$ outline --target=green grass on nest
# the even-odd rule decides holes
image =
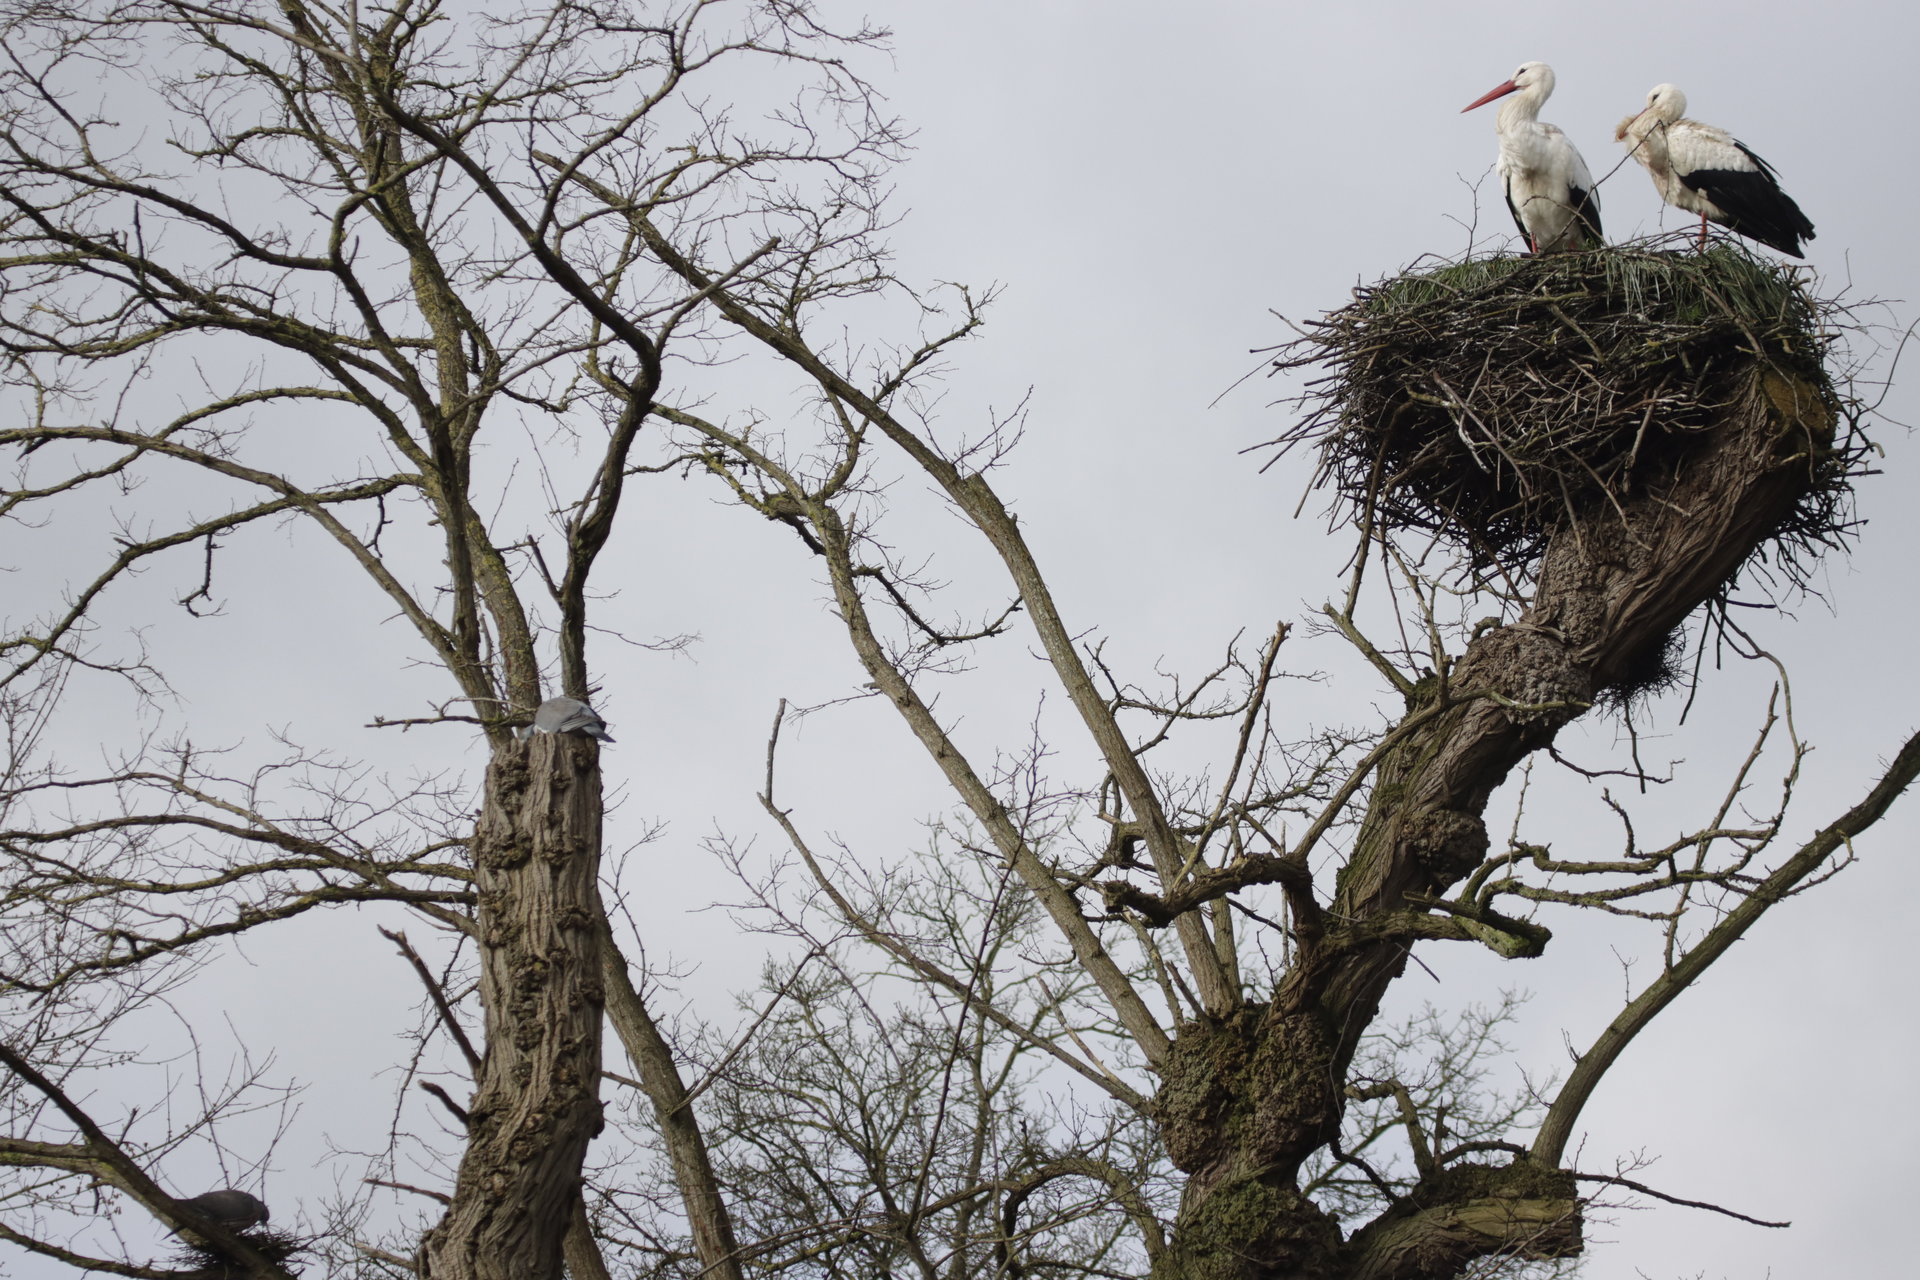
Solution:
[[[1275,369],[1321,368],[1299,399],[1300,419],[1276,444],[1315,446],[1320,457],[1317,483],[1336,493],[1336,513],[1396,542],[1411,534],[1458,547],[1475,572],[1498,571],[1524,581],[1548,538],[1593,503],[1614,501],[1673,469],[1770,371],[1811,387],[1849,427],[1844,439],[1814,464],[1808,496],[1774,539],[1781,554],[1766,557],[1797,583],[1820,548],[1836,545],[1848,525],[1850,484],[1868,447],[1825,366],[1840,310],[1811,296],[1804,274],[1724,241],[1701,253],[1653,242],[1578,253],[1481,258],[1409,272],[1357,290],[1351,303],[1314,322],[1274,360]]]

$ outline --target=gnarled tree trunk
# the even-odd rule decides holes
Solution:
[[[486,775],[484,805],[473,846],[486,1046],[469,1120],[469,1139],[450,1208],[421,1249],[421,1273],[432,1280],[559,1280],[564,1233],[575,1211],[585,1150],[600,1125],[599,1081],[603,993],[597,887],[603,807],[597,745],[585,736],[539,734],[498,748]]]
[[[1351,1238],[1295,1188],[1301,1162],[1339,1133],[1347,1066],[1389,983],[1403,969],[1414,939],[1459,928],[1510,955],[1537,954],[1547,932],[1522,922],[1435,914],[1426,904],[1480,864],[1489,842],[1482,816],[1490,796],[1522,759],[1545,746],[1602,691],[1632,678],[1692,611],[1709,598],[1786,519],[1814,480],[1815,460],[1831,446],[1835,410],[1817,387],[1770,369],[1756,375],[1719,424],[1672,472],[1624,498],[1575,513],[1548,544],[1531,607],[1516,621],[1478,636],[1444,680],[1432,677],[1413,690],[1401,738],[1376,772],[1372,797],[1322,933],[1300,939],[1301,953],[1273,1002],[1222,1022],[1190,1023],[1180,1029],[1157,1101],[1172,1160],[1189,1175],[1170,1252],[1155,1280],[1278,1280],[1282,1277],[1438,1280],[1491,1253],[1543,1259],[1579,1250],[1582,1218],[1570,1175],[1520,1158],[1508,1164],[1462,1163],[1429,1171],[1401,1204]]]

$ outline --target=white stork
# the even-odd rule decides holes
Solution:
[[[1500,147],[1497,169],[1514,220],[1535,253],[1596,247],[1602,243],[1599,207],[1591,175],[1583,158],[1558,127],[1537,120],[1541,106],[1552,93],[1556,81],[1552,69],[1541,61],[1523,63],[1511,78],[1462,109],[1464,113],[1506,95],[1514,95],[1498,112],[1496,124]]]
[[[1801,241],[1814,238],[1814,227],[1794,201],[1781,189],[1772,166],[1722,129],[1684,117],[1688,100],[1676,85],[1661,84],[1649,92],[1645,109],[1619,123],[1615,136],[1648,171],[1663,201],[1684,211],[1701,215],[1701,247],[1705,241],[1708,220],[1795,258],[1802,258]]]

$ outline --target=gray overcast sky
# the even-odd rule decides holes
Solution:
[[[1541,115],[1568,131],[1597,175],[1610,239],[1683,225],[1612,141],[1612,129],[1661,80],[1686,89],[1694,116],[1730,129],[1771,162],[1819,230],[1808,256],[1825,292],[1893,302],[1867,320],[1899,327],[1920,314],[1914,224],[1919,19],[1903,4],[1158,4],[977,0],[871,9],[897,33],[893,63],[868,69],[918,135],[916,156],[898,175],[902,277],[1005,285],[984,336],[957,357],[942,415],[966,424],[1031,395],[1028,437],[1003,479],[1075,625],[1105,633],[1124,662],[1195,667],[1241,627],[1258,634],[1330,596],[1346,539],[1328,538],[1317,498],[1295,519],[1305,471],[1240,455],[1284,426],[1286,387],[1260,379],[1227,391],[1286,330],[1269,312],[1307,318],[1418,257],[1504,241],[1511,227],[1491,177],[1494,109],[1459,111],[1530,58],[1553,64],[1560,87]],[[1920,1191],[1920,1105],[1905,1083],[1920,1047],[1905,907],[1920,889],[1913,799],[1863,845],[1860,865],[1772,917],[1634,1049],[1588,1112],[1587,1168],[1645,1151],[1660,1161],[1640,1176],[1673,1193],[1796,1222],[1785,1234],[1665,1206],[1594,1226],[1590,1278],[1894,1275],[1911,1270],[1904,1209]],[[600,646],[601,704],[620,742],[604,758],[629,839],[650,819],[668,827],[627,866],[652,958],[680,963],[689,1004],[752,979],[759,959],[705,902],[737,896],[698,845],[717,826],[773,841],[749,810],[775,701],[824,702],[858,683],[818,587],[780,532],[720,508],[709,491],[656,485],[622,536],[633,577],[599,621],[645,636],[700,633],[689,658]],[[293,724],[306,740],[431,772],[480,760],[446,735],[395,740],[360,729],[374,714],[408,715],[447,691],[409,667],[383,612],[340,572],[317,544],[297,534],[267,554],[230,558],[230,615],[180,640],[181,719],[213,740]],[[1888,474],[1862,486],[1860,548],[1829,566],[1826,596],[1754,624],[1794,673],[1800,733],[1818,745],[1799,793],[1800,830],[1854,803],[1879,755],[1901,741],[1920,705],[1907,674],[1918,506],[1905,496],[1914,453],[1905,427],[1880,423]],[[364,1143],[345,1104],[389,1058],[411,994],[366,919],[345,918],[249,945],[250,968],[217,1001],[287,1072],[316,1082],[303,1124]],[[858,703],[813,717],[792,738],[783,781],[812,830],[838,832],[875,860],[912,844],[945,798],[886,709]],[[1618,1005],[1622,934],[1569,927],[1548,958],[1525,965],[1423,950],[1441,980],[1411,995],[1457,1006],[1515,983],[1540,992],[1514,1042],[1536,1075],[1563,1064],[1562,1034],[1583,1047]],[[1739,668],[1715,675],[1686,727],[1658,720],[1666,755],[1711,763],[1743,748],[1765,694],[1762,673]],[[1017,743],[1032,712],[1036,675],[1017,641],[963,698],[972,743]],[[1300,645],[1293,665],[1343,674],[1291,696],[1301,720],[1362,719],[1383,693],[1326,648]],[[308,1134],[269,1180],[276,1208],[328,1189]],[[70,748],[122,734],[123,709],[109,700],[62,728]],[[310,624],[316,593],[365,630],[364,660]],[[940,509],[915,492],[896,498],[905,527],[939,540]],[[1916,395],[1896,386],[1882,408],[1896,423],[1915,420]],[[1583,740],[1598,752],[1614,731],[1596,724]]]

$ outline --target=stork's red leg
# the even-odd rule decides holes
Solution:
[[[1707,215],[1703,212],[1701,219],[1698,247],[1699,251],[1704,251],[1706,246],[1707,238],[1707,226],[1708,222]]]

